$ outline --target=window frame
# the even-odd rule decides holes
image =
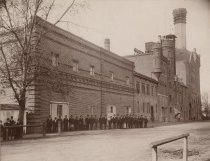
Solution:
[[[51,53],[51,63],[53,67],[58,67],[59,63],[59,59],[58,61],[59,57],[59,54],[52,52]]]
[[[73,60],[72,70],[75,72],[78,72],[79,70],[79,61],[75,60]],[[74,71],[74,69],[75,69],[75,70]]]
[[[95,76],[95,66],[94,65],[90,65],[90,74],[91,76]]]

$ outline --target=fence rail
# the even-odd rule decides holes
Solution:
[[[188,141],[189,133],[185,134],[184,134],[168,138],[164,139],[154,142],[151,143],[150,146],[152,149],[152,161],[158,161],[158,157],[157,150],[158,146],[172,142],[180,139],[184,139],[183,150],[183,161],[187,161],[188,159]]]
[[[11,135],[11,130],[16,130],[16,133],[18,128],[19,130],[20,131],[17,131],[22,133],[23,132],[23,128],[26,127],[26,128],[30,127],[34,128],[32,127],[42,127],[42,133],[44,138],[46,135],[46,123],[44,122],[43,124],[31,125],[20,125],[8,126],[4,126],[5,135],[5,139],[6,141],[9,140],[9,135]],[[10,134],[9,132],[10,130]]]

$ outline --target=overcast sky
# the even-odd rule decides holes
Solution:
[[[83,38],[103,47],[104,38],[110,38],[111,42],[111,50],[117,54],[122,56],[130,54],[133,54],[133,49],[137,48],[143,51],[145,50],[144,43],[150,41],[158,41],[158,35],[163,35],[171,33],[173,34],[173,18],[172,13],[175,8],[187,8],[187,49],[191,50],[196,47],[198,53],[201,55],[201,90],[210,92],[210,0],[87,0],[88,4],[85,8],[80,10],[79,13],[72,15],[66,15],[63,20],[67,21],[59,24],[59,26]],[[60,10],[69,3],[69,0],[60,0]]]

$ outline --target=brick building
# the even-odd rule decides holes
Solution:
[[[134,82],[135,86],[134,88],[135,92],[134,99],[135,99],[134,106],[134,113],[138,115],[146,116],[149,120],[154,121],[158,121],[159,119],[160,114],[159,111],[157,104],[157,92],[158,82],[155,80],[151,78],[136,72],[134,72]]]
[[[46,74],[40,77],[35,83],[33,89],[29,91],[28,106],[28,111],[30,112],[28,122],[30,124],[45,121],[50,113],[53,117],[57,117],[61,114],[61,117],[72,115],[77,116],[84,115],[82,116],[91,115],[108,115],[108,116],[116,114],[133,114],[134,95],[133,86],[133,77],[134,63],[126,59],[115,54],[110,51],[110,43],[108,39],[105,40],[105,49],[97,46],[79,37],[52,25],[49,23],[39,19],[37,29],[37,33],[44,28],[50,28],[50,32],[42,39],[39,48],[36,52],[36,57],[40,57],[41,66],[42,70],[46,70]]]
[[[110,116],[116,114],[122,115],[127,114],[144,115],[153,121],[170,121],[195,119],[199,119],[200,109],[200,77],[199,72],[200,62],[200,58],[196,51],[191,52],[186,49],[186,39],[185,32],[186,14],[185,9],[179,9],[174,11],[175,35],[159,36],[159,42],[149,42],[145,43],[145,52],[135,49],[133,55],[122,57],[110,51],[110,40],[105,38],[104,45],[104,49],[73,34],[59,28],[37,17],[36,33],[49,30],[42,39],[40,44],[34,54],[36,59],[40,63],[38,67],[43,72],[28,90],[27,97],[27,124],[33,124],[40,123],[46,120],[49,114],[53,117],[74,115],[75,116],[98,115],[105,115]]]
[[[134,55],[125,56],[127,59],[135,63],[135,71],[142,74],[152,78],[158,81],[157,96],[158,103],[158,107],[160,110],[160,114],[159,121],[173,121],[181,119],[184,120],[199,119],[201,107],[200,84],[200,57],[194,48],[193,53],[186,49],[186,9],[182,8],[173,10],[174,20],[175,35],[159,36],[159,42],[149,42],[145,43],[145,53],[137,49],[134,49]]]

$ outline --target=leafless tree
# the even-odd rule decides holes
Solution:
[[[14,94],[15,99],[19,105],[20,108],[19,113],[19,119],[23,122],[24,117],[24,113],[26,109],[26,100],[27,90],[30,86],[39,76],[41,74],[38,67],[39,67],[40,59],[39,60],[34,56],[41,39],[46,33],[50,32],[50,28],[42,32],[36,33],[36,27],[39,20],[47,21],[50,16],[54,11],[56,2],[56,0],[0,0],[0,65],[0,78],[1,84],[3,88],[11,88]],[[54,26],[61,22],[64,16],[68,13],[79,8],[80,6],[79,2],[83,3],[83,1],[76,2],[76,0],[70,0],[69,4],[51,26]]]
[[[203,113],[207,116],[209,116],[210,112],[209,108],[209,104],[208,100],[209,98],[208,97],[208,93],[207,92],[203,92],[202,95],[201,99],[202,99]]]

